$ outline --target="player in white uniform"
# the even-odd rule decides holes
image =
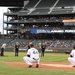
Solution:
[[[4,50],[6,47],[6,43],[4,43],[1,47],[1,56],[4,56]]]
[[[73,67],[75,67],[75,46],[74,44],[73,49],[70,54],[70,57],[68,57],[68,61],[72,64]]]
[[[30,49],[28,49],[27,56],[24,56],[23,58],[25,62],[29,65],[29,68],[32,67],[32,63],[36,63],[36,68],[40,67],[39,66],[40,58],[39,57],[39,53],[37,49],[33,47],[35,46],[31,44],[30,47]]]

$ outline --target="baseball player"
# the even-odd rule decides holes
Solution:
[[[74,68],[75,66],[75,46],[74,44],[73,49],[71,52],[69,58],[68,56],[68,60],[72,65]]]
[[[35,46],[32,44],[30,45],[30,49],[28,49],[27,54],[27,56],[24,56],[23,59],[29,66],[30,69],[32,67],[32,63],[36,63],[36,68],[40,67],[39,66],[40,58],[39,57],[39,53],[37,49],[33,47]]]
[[[1,56],[4,56],[4,50],[6,47],[6,43],[3,43],[1,47]]]

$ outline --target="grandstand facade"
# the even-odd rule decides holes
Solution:
[[[3,31],[6,30],[7,34],[3,35],[5,36],[13,38],[17,38],[32,39],[75,39],[75,0],[26,0],[27,2],[27,4],[26,4],[22,7],[8,8],[7,13],[6,11],[3,15],[4,20],[3,18]],[[5,19],[6,18],[8,19]]]

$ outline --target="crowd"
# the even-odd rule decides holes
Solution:
[[[16,41],[20,42],[19,43],[21,48],[22,47],[27,48],[28,43],[31,42],[34,44],[35,44],[36,48],[38,48],[40,43],[45,43],[48,49],[49,48],[64,48],[62,47],[66,48],[70,47],[71,48],[75,43],[75,41],[73,40],[25,40],[21,41],[23,40],[20,41],[20,39]],[[14,41],[9,43],[8,42],[7,47],[14,47],[14,44],[16,40],[13,40]]]

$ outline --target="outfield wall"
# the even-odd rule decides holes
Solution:
[[[57,48],[53,49],[49,49],[51,50],[47,49],[46,48],[45,52],[52,53],[70,53],[72,49],[73,48]]]
[[[52,49],[46,49],[45,52],[50,53],[60,53],[71,52],[72,48],[54,48]],[[5,51],[13,52],[14,50],[14,48],[6,48]],[[20,48],[19,51],[22,52],[26,52],[28,50],[24,48]],[[37,49],[39,50],[40,53],[41,51],[41,49]],[[0,48],[0,50],[1,50],[1,49]]]

